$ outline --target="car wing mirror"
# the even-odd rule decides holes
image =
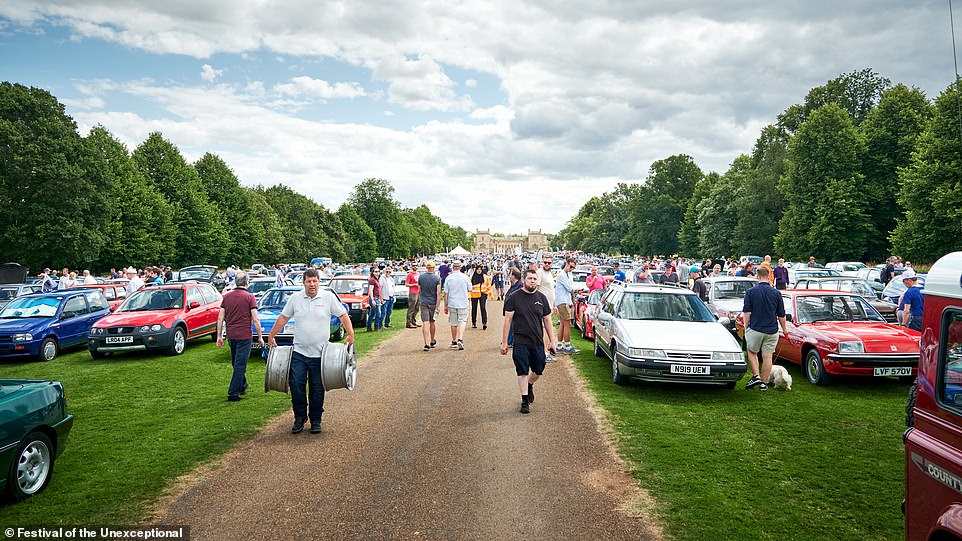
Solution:
[[[188,309],[195,309],[199,307],[200,307],[200,303],[196,301],[190,301],[188,305]]]
[[[787,322],[793,322],[793,318],[792,314],[788,313],[786,313],[786,318]]]

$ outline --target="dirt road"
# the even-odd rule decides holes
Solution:
[[[352,392],[338,389],[327,394],[322,434],[290,434],[291,413],[281,416],[254,438],[230,452],[216,469],[197,476],[158,513],[155,524],[189,524],[192,539],[394,539],[471,540],[654,539],[659,533],[645,518],[633,518],[623,510],[640,494],[606,446],[566,358],[548,366],[543,379],[536,386],[536,401],[529,416],[518,413],[520,399],[510,356],[500,357],[501,302],[492,302],[488,330],[467,328],[465,351],[447,350],[451,335],[446,322],[440,322],[438,348],[424,353],[419,330],[405,330],[372,354],[359,360],[357,388]]]

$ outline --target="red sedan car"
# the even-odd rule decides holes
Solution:
[[[217,321],[222,297],[210,283],[185,282],[141,289],[131,295],[111,314],[101,319],[92,327],[88,336],[88,348],[93,358],[101,358],[107,353],[133,350],[164,351],[172,355],[178,355],[184,352],[187,340],[203,336],[215,337]]]
[[[781,292],[788,321],[788,337],[780,334],[774,357],[801,365],[807,379],[815,385],[829,385],[834,375],[879,377],[894,376],[910,378],[917,374],[920,346],[920,332],[890,324],[864,299],[858,295],[837,291],[787,290]],[[744,324],[740,314],[736,319],[739,335],[744,337]]]
[[[581,293],[576,298],[574,310],[575,323],[581,331],[584,338],[590,340],[594,340],[594,320],[596,313],[596,309],[605,290],[601,289],[592,291],[589,295],[586,291]]]

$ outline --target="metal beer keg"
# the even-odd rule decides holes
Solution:
[[[356,352],[354,347],[339,343],[328,343],[323,346],[321,354],[321,378],[325,391],[342,388],[353,390],[356,379]],[[290,393],[289,380],[291,358],[293,351],[293,346],[278,346],[269,349],[265,378],[265,392],[274,391]]]

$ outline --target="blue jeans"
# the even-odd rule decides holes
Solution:
[[[248,386],[246,378],[246,369],[252,346],[252,338],[246,339],[228,339],[232,362],[233,371],[229,386],[228,393],[228,397],[236,397],[246,390]]]
[[[382,304],[379,299],[372,302],[369,308],[369,312],[366,325],[367,329],[380,329],[382,326]]]
[[[297,352],[292,352],[289,380],[292,407],[295,418],[307,418],[312,422],[319,422],[321,418],[325,393],[321,378],[321,361],[319,357],[315,358],[307,357]],[[309,400],[305,388],[308,384],[309,394]]]
[[[383,301],[382,311],[383,317],[383,326],[390,326],[390,320],[393,309],[395,302],[395,297],[392,296],[387,299]]]

